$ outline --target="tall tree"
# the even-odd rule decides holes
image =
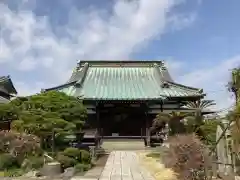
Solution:
[[[187,102],[186,106],[187,108],[191,108],[199,110],[203,110],[203,109],[207,108],[216,104],[214,101],[215,100],[199,100],[195,101]]]
[[[228,90],[233,93],[235,100],[235,102],[236,106],[239,99],[240,83],[240,67],[237,68],[234,68],[231,72],[231,78],[229,83],[228,84]]]
[[[187,121],[187,128],[188,132],[195,132],[200,138],[204,139],[205,135],[203,130],[201,128],[204,123],[203,110],[216,104],[215,103],[213,100],[196,100],[198,101],[187,102],[186,107],[190,109],[193,109],[194,111],[192,115],[187,117],[186,119]]]
[[[200,126],[203,122],[203,118],[202,111],[207,108],[208,108],[212,106],[217,104],[213,101],[215,100],[199,100],[195,101],[188,102],[187,101],[186,108],[192,109],[196,112],[194,112],[194,116],[191,117],[194,118],[195,124]]]
[[[231,125],[230,130],[231,128],[231,134],[233,142],[233,147],[235,152],[239,153],[240,151],[240,145],[239,147],[240,141],[239,135],[240,133],[240,104],[239,100],[240,94],[240,67],[236,67],[238,68],[234,68],[231,72],[231,78],[229,83],[228,84],[228,90],[233,93],[235,100],[235,106],[234,110],[229,112],[226,118],[231,122],[232,122]]]
[[[80,130],[85,121],[86,115],[86,110],[83,105],[81,101],[76,98],[68,96],[66,94],[59,92],[51,91],[27,97],[21,98],[17,98],[11,102],[0,109],[0,118],[4,120],[5,119],[10,119],[12,122],[12,128],[20,132],[24,132],[36,135],[43,139],[48,139],[52,132],[55,131],[57,139],[61,139],[61,136],[67,134],[73,134],[73,131]]]

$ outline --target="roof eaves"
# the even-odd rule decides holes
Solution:
[[[165,98],[169,100],[170,99],[174,99],[177,98],[175,99],[182,98],[202,98],[206,96],[206,94],[191,94],[191,95],[177,96],[169,96]]]
[[[162,73],[165,81],[168,82],[174,82],[166,66],[164,69],[162,68],[163,73]]]
[[[85,63],[83,68],[82,69],[81,77],[79,79],[76,83],[77,86],[81,87],[86,77],[87,71],[88,71],[89,65],[88,63]]]
[[[169,82],[173,82],[172,76],[171,78],[169,71],[168,73],[168,71],[167,67],[165,65],[164,61],[163,61],[159,64],[154,63],[154,67],[158,75],[160,82],[161,80],[161,85],[165,85],[164,84]]]
[[[0,79],[0,83],[2,83],[8,86],[8,90],[9,92],[7,93],[13,94],[17,94],[17,91],[13,84],[13,83],[9,75],[7,76],[1,76]]]
[[[72,81],[72,82],[67,83],[57,86],[51,88],[43,89],[41,90],[46,91],[58,90],[72,85],[73,85],[77,82],[76,81]]]
[[[165,81],[168,83],[172,85],[176,86],[190,90],[194,91],[198,91],[201,95],[202,89],[198,88],[196,88],[184,85],[174,82],[169,81]]]
[[[75,68],[72,73],[71,76],[67,82],[68,83],[75,81],[77,73],[78,73],[77,68]]]
[[[162,96],[158,98],[122,98],[124,99],[120,98],[103,98],[99,97],[91,98],[86,98],[83,96],[78,96],[80,97],[76,97],[80,100],[85,100],[89,101],[87,100],[106,101],[147,101],[151,100],[152,102],[152,100],[157,101],[162,101],[166,99],[168,97],[164,97]]]
[[[9,81],[12,88],[12,92],[9,93],[13,94],[17,94],[17,91],[13,84],[12,80],[11,79],[9,75]]]

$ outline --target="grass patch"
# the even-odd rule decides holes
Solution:
[[[151,157],[155,159],[158,159],[160,157],[160,153],[158,152],[154,152],[150,153],[145,156],[150,157]]]
[[[145,154],[147,153],[138,154],[140,159],[140,164],[150,172],[153,177],[157,180],[177,180],[175,173],[170,169],[166,168],[165,167],[162,163],[157,161],[157,157],[159,160],[160,153],[158,152],[152,152],[152,153]]]
[[[25,171],[19,168],[13,168],[8,170],[2,171],[0,171],[0,177],[16,177],[21,176],[25,173],[27,173]]]

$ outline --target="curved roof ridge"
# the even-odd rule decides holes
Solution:
[[[145,66],[143,67],[148,67],[153,66],[154,63],[156,63],[160,65],[162,65],[162,60],[130,60],[116,60],[112,61],[106,60],[97,60],[99,61],[93,60],[87,60],[89,61],[82,60],[84,61],[80,61],[78,64],[79,67],[83,67],[85,63],[88,63],[90,67],[91,66],[95,66],[100,67],[98,66],[111,67],[117,67],[121,66],[126,67],[134,67],[132,66],[140,67]]]
[[[83,68],[82,69],[81,75],[77,81],[76,84],[77,85],[80,87],[81,87],[86,77],[87,72],[89,67],[89,64],[87,63],[85,63]]]
[[[188,86],[174,82],[168,81],[166,82],[172,85],[178,86],[183,88],[195,91],[197,91],[201,92],[203,90],[200,88],[196,88],[189,86]]]

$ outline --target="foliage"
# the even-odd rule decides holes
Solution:
[[[240,133],[240,105],[238,101],[238,104],[233,111],[230,111],[227,116],[227,118],[231,123],[230,127],[231,137],[234,143],[233,142],[233,147],[232,147],[234,152],[239,153],[240,153],[240,135],[239,137]]]
[[[75,148],[67,148],[62,152],[58,153],[57,160],[61,163],[64,168],[71,167],[75,165],[80,163],[81,164],[90,164],[90,159],[91,161],[90,154],[88,151],[82,150]]]
[[[41,139],[45,144],[49,144],[48,142],[54,130],[55,135],[56,139],[60,145],[63,135],[74,133],[72,131],[80,130],[83,124],[86,117],[86,110],[81,102],[77,98],[68,96],[60,92],[51,91],[27,97],[21,97],[17,98],[9,103],[0,106],[0,120],[8,120],[12,121],[11,128],[19,132],[23,132],[36,135],[41,138]]]
[[[81,172],[86,171],[91,168],[91,165],[89,164],[83,164],[79,163],[74,166],[76,172]]]
[[[178,175],[179,180],[198,180],[206,179],[206,175],[205,171],[210,165],[210,158],[208,155],[208,151],[207,149],[197,137],[193,134],[190,134],[186,135],[180,135],[172,137],[169,140],[169,146],[170,146],[165,153],[163,153],[162,157],[163,162],[167,168],[170,168],[174,170]]]
[[[198,100],[196,101],[191,101],[187,102],[186,106],[185,104],[186,108],[187,108],[191,109],[202,110],[206,108],[210,107],[214,105],[216,105],[216,103],[212,100]]]
[[[52,92],[47,92],[29,97],[28,100],[21,101],[17,99],[11,102],[13,104],[19,104],[18,109],[22,110],[18,115],[18,121],[14,123],[13,127],[19,130],[23,130],[29,133],[33,133],[41,137],[42,132],[51,132],[54,128],[57,132],[66,131],[71,131],[77,129],[75,128],[80,128],[84,121],[86,116],[86,111],[82,104],[76,98],[68,96],[63,93],[51,91]]]
[[[12,129],[18,132],[10,131],[11,132],[4,131],[0,131],[0,153],[8,153],[17,158],[19,164],[25,166],[26,169],[31,168],[39,168],[42,164],[42,159],[40,156],[43,152],[40,146],[40,142],[47,149],[52,143],[52,138],[57,142],[53,145],[61,145],[64,140],[64,137],[69,134],[73,134],[77,130],[79,131],[83,125],[86,117],[86,110],[81,102],[77,98],[68,96],[66,94],[59,92],[51,91],[27,97],[19,97],[7,104],[0,105],[0,121],[11,121],[11,129]],[[64,166],[64,167],[73,166],[80,162],[81,153],[78,149],[79,159],[76,160],[62,154],[58,155],[59,162],[60,160]],[[31,134],[33,135],[26,135]]]
[[[19,165],[26,157],[31,156],[40,155],[42,154],[42,150],[40,147],[39,139],[36,136],[23,133],[20,133],[12,131],[0,131],[0,152],[3,153],[8,153],[17,158]]]
[[[228,90],[234,94],[236,105],[239,99],[240,87],[240,67],[237,68],[234,68],[231,73],[231,78],[229,83],[228,84]]]
[[[187,113],[175,112],[174,111],[170,113],[166,113],[162,112],[157,115],[153,122],[153,129],[162,126],[164,126],[165,123],[168,123],[169,125],[169,130],[170,130],[169,134],[172,135],[179,133],[184,133],[185,131],[184,124],[180,121],[185,117],[189,115]]]
[[[80,150],[81,156],[81,162],[85,164],[89,164],[91,160],[90,153],[88,151],[84,150]]]
[[[64,169],[66,168],[75,166],[78,162],[75,158],[70,157],[66,156],[61,153],[60,152],[57,156],[57,161],[61,164]]]
[[[67,148],[63,151],[63,155],[73,158],[79,161],[81,160],[81,153],[79,149],[70,147],[71,148]]]
[[[200,128],[204,134],[204,138],[203,140],[206,145],[210,145],[211,146],[215,145],[216,141],[216,131],[219,124],[221,127],[221,122],[217,119],[211,119],[209,120],[205,120],[203,124]]]
[[[11,121],[17,118],[17,109],[13,108],[15,107],[13,106],[9,103],[5,104],[0,104],[0,121]]]
[[[189,119],[187,120],[189,121],[193,121],[189,123],[193,125],[197,128],[198,128],[203,124],[204,118],[202,112],[205,109],[214,105],[215,105],[215,102],[212,100],[198,100],[196,101],[187,102],[186,107],[187,108],[192,109],[196,110],[195,111],[192,116],[191,115]]]
[[[192,109],[195,111],[184,119],[188,122],[186,124],[187,132],[190,133],[195,133],[199,136],[201,140],[205,140],[206,139],[205,134],[206,134],[202,128],[200,128],[204,125],[204,121],[203,110],[216,104],[215,103],[213,100],[199,100],[195,101],[187,102],[187,104],[185,106],[190,109]]]
[[[238,155],[238,158],[235,157],[235,159],[239,159],[240,147],[240,124],[240,103],[239,99],[240,95],[240,67],[236,67],[238,68],[234,68],[231,72],[231,78],[228,84],[228,90],[233,93],[235,100],[235,105],[236,105],[233,110],[234,111],[229,111],[226,117],[227,120],[229,121],[230,125],[231,138],[233,143],[232,144],[232,150],[234,155]]]
[[[14,169],[9,169],[4,171],[4,176],[7,177],[15,177],[22,176],[25,172],[23,169],[19,168],[12,168]]]
[[[28,157],[28,158],[24,160],[21,166],[21,168],[26,169],[24,170],[38,169],[44,165],[44,157],[42,156],[31,156],[33,157]]]
[[[7,153],[2,153],[4,154],[0,154],[0,170],[10,169],[11,168],[16,167],[14,168],[19,167],[19,165],[16,158],[12,155]]]

